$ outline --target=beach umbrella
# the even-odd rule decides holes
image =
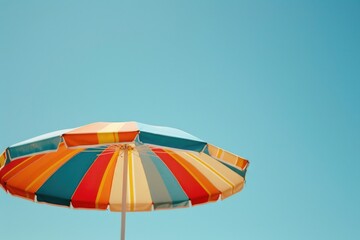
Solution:
[[[125,222],[126,212],[145,211],[182,208],[224,199],[242,190],[245,183],[245,175],[249,162],[245,159],[206,142],[183,131],[174,128],[154,126],[135,122],[97,122],[77,128],[52,132],[18,143],[7,148],[0,156],[0,185],[9,193],[36,202],[41,202],[79,209],[91,209],[108,210],[122,213],[121,239],[125,239]]]

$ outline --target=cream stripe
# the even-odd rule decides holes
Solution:
[[[210,170],[214,175],[215,173],[215,175],[226,183],[231,187],[234,188],[234,185],[221,174],[214,168],[209,164],[205,162],[205,161],[200,158],[189,152],[186,154],[188,155],[195,159],[200,163]]]
[[[133,151],[133,159],[132,164],[133,162],[134,184],[134,193],[135,199],[134,210],[137,211],[148,211],[152,210],[152,200],[149,187],[148,184],[143,165],[142,164],[139,154],[137,151]]]
[[[238,191],[239,185],[243,183],[244,179],[239,175],[221,163],[219,161],[204,153],[199,153],[197,156],[199,158],[205,163],[209,165],[225,179],[221,180],[225,180],[231,184],[232,188],[232,194],[233,194]],[[225,193],[225,196],[222,196],[223,199],[227,197]],[[196,155],[192,154],[193,155],[195,156]]]
[[[191,153],[180,153],[182,154],[178,154],[183,157],[185,160],[189,162],[201,172],[219,191],[220,189],[222,199],[232,195],[235,186],[213,167],[209,164],[207,163],[203,160]]]
[[[232,165],[240,167],[241,164],[237,162],[240,161],[237,159],[243,159],[243,158],[232,153],[224,150],[215,146],[208,144],[208,149],[210,156],[211,156],[215,158],[220,159]],[[244,159],[246,162],[247,160]],[[238,165],[236,164],[240,164]]]
[[[123,186],[122,182],[123,176],[124,156],[124,150],[121,150],[116,163],[114,174],[111,190],[110,198],[109,202],[111,211],[119,211],[119,213],[122,209],[122,192]]]
[[[115,123],[110,123],[106,126],[98,131],[98,133],[118,133],[125,124],[124,122],[113,122]]]

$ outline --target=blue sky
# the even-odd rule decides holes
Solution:
[[[51,131],[79,126],[96,121],[136,121],[179,128],[209,142],[245,157],[251,161],[245,189],[240,193],[224,201],[187,209],[146,213],[131,213],[127,215],[127,239],[277,239],[358,239],[360,235],[359,221],[360,213],[359,169],[360,165],[360,107],[360,1],[253,1],[171,1],[16,1],[0,0],[0,71],[1,91],[0,145],[2,149],[17,142]],[[2,239],[119,239],[120,225],[120,214],[94,211],[78,211],[29,202],[6,194],[2,191],[0,195],[0,233]]]

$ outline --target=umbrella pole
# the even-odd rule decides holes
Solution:
[[[126,203],[127,195],[126,197],[127,191],[127,186],[128,160],[128,147],[126,144],[124,147],[124,161],[123,178],[123,182],[122,201],[122,205],[121,224],[121,240],[125,240],[125,231],[126,213]]]

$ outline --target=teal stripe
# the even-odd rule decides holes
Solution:
[[[169,208],[184,207],[189,205],[189,199],[174,176],[162,161],[162,160],[155,155],[148,147],[144,146],[140,146],[136,149],[138,149],[145,173],[149,187],[152,200],[154,204],[154,209],[162,209]]]
[[[100,152],[93,149],[88,149],[83,152],[79,153],[73,157],[53,174],[42,186],[36,193],[38,202],[43,202],[52,203],[54,204],[70,206],[71,198],[77,187],[88,170],[93,163],[97,158]]]
[[[156,134],[147,132],[140,131],[139,136],[139,140],[143,143],[161,146],[175,148],[194,151],[200,152],[204,147],[207,143],[193,140],[174,137],[161,135]]]
[[[203,150],[204,153],[210,156],[211,156],[208,148],[208,144],[207,143]]]
[[[10,149],[6,149],[6,153],[5,151],[6,157],[6,161],[4,166],[8,164],[9,162],[10,164],[9,150]]]
[[[9,147],[9,152],[11,159],[29,155],[46,151],[49,151],[53,150],[54,151],[58,149],[58,146],[61,141],[61,136],[56,136],[50,138],[34,142],[28,143],[23,145],[11,147]]]

